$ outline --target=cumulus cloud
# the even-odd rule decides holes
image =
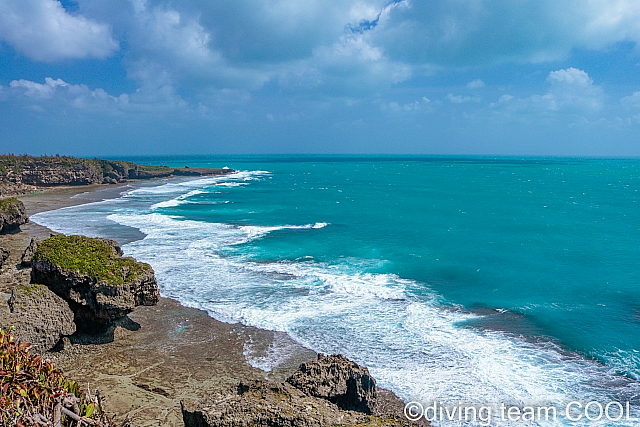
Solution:
[[[479,79],[474,79],[474,80],[470,82],[467,84],[467,88],[474,89],[481,88],[485,87],[485,83],[483,80]]]
[[[567,55],[573,48],[601,49],[619,41],[640,41],[640,3],[634,0],[593,0],[586,2],[579,0],[526,0],[515,2],[511,0],[474,0],[464,1],[433,0],[429,1],[406,1],[407,7],[391,9],[386,20],[369,33],[375,45],[384,47],[392,58],[408,62],[460,66],[490,64],[508,61],[541,61],[560,58]]]
[[[142,86],[133,93],[116,96],[110,94],[102,88],[91,89],[85,84],[70,84],[60,79],[55,79],[47,77],[44,84],[23,79],[11,81],[9,86],[10,90],[8,94],[15,102],[35,111],[42,112],[49,111],[54,112],[69,109],[86,112],[121,113],[125,112],[150,113],[156,114],[164,111],[187,110],[187,103],[178,96],[174,88],[169,84],[164,84],[152,86]]]
[[[536,94],[522,98],[516,98],[512,95],[506,94],[502,95],[498,101],[490,104],[492,108],[503,111],[518,112],[526,114],[541,114],[546,115],[563,114],[596,115],[602,110],[606,97],[603,88],[594,84],[592,78],[584,71],[572,67],[550,72],[545,80],[552,86],[546,94]]]
[[[97,58],[106,58],[119,48],[118,43],[112,38],[110,26],[97,22],[80,15],[70,15],[58,0],[0,0],[0,40],[4,41],[29,58],[39,61],[51,61],[92,57]]]

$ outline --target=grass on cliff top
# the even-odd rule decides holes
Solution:
[[[44,260],[70,271],[76,271],[90,276],[98,280],[104,280],[113,285],[120,285],[134,279],[143,273],[147,265],[128,257],[120,257],[112,247],[103,241],[85,236],[73,235],[69,236],[57,235],[49,238],[40,243],[33,258],[33,261]]]
[[[8,197],[6,198],[0,199],[0,213],[4,212],[11,213],[17,213],[18,210],[16,206],[22,203],[17,199],[13,197]]]

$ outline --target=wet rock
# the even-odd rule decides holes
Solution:
[[[33,237],[30,242],[28,246],[25,250],[21,258],[21,266],[26,268],[31,266],[31,262],[34,255],[36,251],[38,245],[42,240],[36,237]]]
[[[371,415],[376,403],[376,381],[369,373],[367,368],[359,365],[340,354],[336,354],[328,356],[318,354],[317,360],[302,364],[294,374],[286,381],[308,395],[326,399],[334,403],[342,409],[362,412]]]
[[[26,213],[26,210],[22,202],[12,197],[7,197],[9,198],[0,199],[0,233],[6,233],[18,229],[20,225],[27,223],[29,219]]]
[[[42,353],[54,347],[63,336],[71,335],[77,330],[74,321],[74,315],[69,306],[63,299],[56,295],[45,286],[36,284],[31,284],[27,286],[20,285],[13,289],[12,294],[8,302],[8,310],[4,309],[0,311],[0,326],[25,342],[32,344],[32,351]]]
[[[68,236],[58,235],[49,238],[40,243],[33,258],[31,277],[32,282],[44,284],[56,294],[68,302],[75,316],[75,321],[79,331],[89,333],[101,333],[115,321],[131,313],[136,306],[156,305],[159,299],[159,292],[153,270],[150,265],[136,261],[132,258],[121,256],[122,251],[115,241],[78,236]]]

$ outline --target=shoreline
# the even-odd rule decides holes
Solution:
[[[282,381],[297,369],[300,364],[314,359],[317,353],[298,344],[285,333],[264,330],[236,323],[230,324],[213,319],[204,311],[183,306],[176,300],[162,297],[157,306],[137,307],[127,318],[131,321],[116,327],[111,342],[93,343],[79,342],[75,337],[64,339],[62,350],[45,353],[47,357],[85,389],[99,387],[105,398],[105,410],[121,421],[127,416],[138,426],[183,426],[180,399],[203,399],[213,392],[237,384],[240,380],[249,378]],[[45,191],[17,196],[25,205],[28,215],[119,197],[130,183],[47,188]],[[31,221],[21,227],[21,232],[1,236],[3,247],[9,247],[11,254],[8,265],[15,266],[32,237],[46,238],[53,232],[49,229]],[[6,302],[12,287],[30,280],[30,268],[3,269],[0,275],[0,293]],[[284,346],[286,352],[274,361],[274,368],[268,372],[252,366],[247,359],[247,355],[256,360],[267,360],[274,357],[272,350],[274,343],[280,349]]]

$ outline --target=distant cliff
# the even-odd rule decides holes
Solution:
[[[219,175],[235,172],[230,169],[176,168],[165,166],[159,166],[141,165],[126,161],[115,161],[96,159],[87,159],[62,156],[47,156],[37,157],[26,155],[19,156],[11,155],[0,155],[0,196],[6,196],[16,194],[22,194],[33,191],[35,187],[46,187],[68,185],[111,184],[131,180],[157,178],[173,176],[188,176]]]

